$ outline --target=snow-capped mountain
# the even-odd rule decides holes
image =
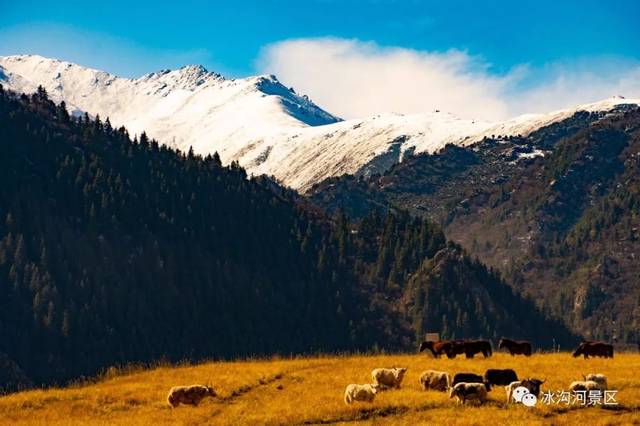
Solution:
[[[155,72],[136,79],[120,78],[104,72],[70,63],[33,55],[0,57],[0,82],[14,91],[31,93],[41,84],[55,101],[65,101],[71,112],[109,117],[113,125],[125,125],[132,134],[144,131],[162,143],[183,150],[193,147],[195,152],[205,154],[218,152],[223,162],[238,161],[251,174],[271,174],[287,185],[304,191],[317,182],[329,177],[345,174],[368,174],[383,171],[402,158],[406,152],[435,152],[448,143],[467,145],[491,135],[525,135],[539,128],[566,118],[581,110],[596,111],[608,110],[619,104],[640,102],[617,97],[596,103],[545,114],[527,115],[499,123],[460,119],[449,113],[439,112],[412,115],[388,114],[345,121],[323,110],[308,99],[283,86],[274,76],[260,76],[241,79],[227,79],[200,66],[187,66],[177,70]]]

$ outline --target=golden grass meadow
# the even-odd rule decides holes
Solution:
[[[0,425],[201,425],[360,424],[537,425],[603,425],[640,424],[640,353],[619,353],[613,359],[573,358],[569,353],[535,354],[529,358],[496,353],[490,359],[477,358],[436,359],[424,354],[325,356],[304,358],[211,362],[194,365],[163,366],[147,369],[111,370],[94,381],[71,385],[67,387],[32,390],[0,397]],[[514,368],[520,377],[533,376],[548,379],[541,390],[567,390],[571,381],[581,379],[581,373],[604,373],[609,378],[609,388],[617,390],[618,407],[593,407],[539,404],[531,409],[522,405],[506,405],[504,387],[495,387],[489,394],[489,400],[483,407],[459,406],[445,393],[421,390],[418,383],[419,374],[427,368],[450,372],[475,372],[481,374],[488,368]],[[349,383],[371,383],[370,372],[375,367],[406,366],[408,370],[401,389],[379,393],[373,403],[357,403],[347,407],[343,400],[343,391]],[[204,400],[198,407],[184,406],[173,409],[167,405],[166,396],[172,385],[213,384],[219,396]]]

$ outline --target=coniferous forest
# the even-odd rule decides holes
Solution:
[[[497,273],[469,256],[457,245],[446,240],[439,226],[404,213],[372,213],[354,222],[341,213],[331,216],[267,178],[251,178],[235,163],[224,167],[217,155],[203,157],[170,149],[143,135],[132,139],[124,128],[113,128],[108,119],[70,116],[64,104],[54,105],[43,89],[28,97],[0,89],[0,344],[0,377],[7,391],[23,386],[59,383],[95,373],[111,365],[139,362],[192,360],[260,355],[362,350],[413,350],[426,331],[439,331],[443,337],[483,337],[498,340],[502,335],[530,339],[538,346],[569,345],[576,339],[565,327],[544,317],[531,302],[513,294]]]

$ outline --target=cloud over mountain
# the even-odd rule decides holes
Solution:
[[[610,58],[587,58],[579,63],[553,64],[537,68],[523,63],[502,74],[494,74],[489,63],[464,51],[456,50],[432,52],[393,47],[383,47],[371,42],[334,38],[311,38],[287,40],[268,45],[262,51],[257,63],[259,70],[277,74],[282,80],[307,93],[331,111],[348,118],[368,115],[391,111],[403,113],[429,112],[437,109],[452,112],[462,117],[490,120],[504,119],[522,113],[546,111],[592,101],[619,94],[629,97],[640,96],[640,63],[628,60],[614,60]]]

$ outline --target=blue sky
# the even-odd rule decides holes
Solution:
[[[295,72],[296,63],[283,59],[281,50],[273,54],[273,49],[292,40],[327,40],[356,42],[348,51],[359,54],[363,51],[380,59],[400,50],[437,58],[455,51],[465,56],[465,66],[452,72],[506,80],[501,88],[508,95],[557,80],[559,73],[565,78],[572,72],[583,78],[586,73],[599,80],[613,79],[619,82],[613,88],[629,88],[621,80],[633,79],[640,59],[640,1],[485,1],[398,1],[388,0],[354,1],[323,0],[309,1],[256,1],[212,2],[185,0],[179,2],[139,1],[60,1],[0,0],[0,55],[29,53],[69,60],[132,78],[162,68],[173,68],[189,63],[199,63],[233,78],[261,72],[282,71],[293,83],[317,91]],[[305,57],[296,51],[298,63],[312,61],[316,43],[303,45],[310,50]],[[326,64],[340,67],[341,62]],[[274,64],[273,56],[280,57]]]

